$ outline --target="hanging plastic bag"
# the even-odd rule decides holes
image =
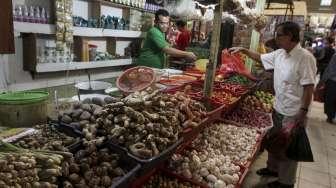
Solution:
[[[237,73],[245,76],[252,80],[257,80],[245,66],[244,61],[240,54],[239,53],[231,54],[229,53],[227,49],[226,49],[222,51],[221,58],[221,65],[220,70],[219,72],[225,76],[223,77],[225,77],[231,74]]]
[[[322,103],[324,102],[325,92],[325,84],[323,83],[319,83],[316,87],[315,91],[314,92],[314,101],[317,101]]]
[[[291,141],[286,151],[286,156],[290,159],[295,160],[293,161],[310,162],[314,162],[313,154],[311,148],[309,140],[306,132],[304,127],[297,127],[293,132],[292,136]]]
[[[291,136],[292,132],[296,126],[297,125],[293,122],[289,122],[285,124],[280,129],[281,130],[275,130],[273,129],[278,129],[280,128],[278,127],[274,127],[271,129],[263,140],[263,144],[262,142],[263,148],[264,148],[268,151],[275,154],[281,154],[285,153],[286,150],[291,141]]]

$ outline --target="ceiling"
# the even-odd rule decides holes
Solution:
[[[330,7],[321,7],[320,4],[321,0],[305,0],[307,4],[307,8],[309,13],[328,13],[335,14],[336,12],[336,0],[332,0],[332,3]]]
[[[327,7],[321,7],[320,4],[321,0],[301,0],[302,1],[306,1],[307,5],[308,13],[326,13],[335,14],[336,12],[336,0],[332,0],[332,2],[331,6]],[[218,3],[218,0],[196,0],[203,4],[209,4]]]

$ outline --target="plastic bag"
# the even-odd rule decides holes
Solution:
[[[314,92],[314,101],[317,101],[322,103],[324,102],[325,92],[325,84],[321,83],[319,83],[316,88]]]
[[[268,151],[275,154],[281,154],[285,152],[291,141],[291,136],[292,132],[296,126],[297,125],[293,122],[288,122],[287,124],[283,125],[283,127],[278,130],[271,130],[274,129],[278,129],[275,127],[273,127],[266,136],[263,141],[263,147]]]
[[[231,74],[236,73],[243,75],[247,77],[252,80],[256,80],[256,78],[255,77],[251,75],[251,73],[245,66],[244,61],[240,54],[236,53],[237,54],[230,54],[226,49],[222,51],[221,58],[221,64],[220,70],[219,72],[225,76],[223,77],[225,77]]]
[[[310,144],[309,140],[304,127],[299,127],[295,129],[292,135],[291,141],[286,151],[286,156],[290,159],[295,160],[293,161],[310,162],[314,162],[313,155]]]

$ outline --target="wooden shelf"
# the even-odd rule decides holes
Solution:
[[[139,38],[144,37],[144,33],[140,31],[122,30],[105,29],[101,28],[76,27],[74,27],[74,36],[95,37],[107,37],[128,38]],[[42,24],[23,22],[14,22],[14,31],[18,33],[29,33],[42,34],[51,35],[56,33],[55,29],[55,25],[51,24]]]
[[[14,25],[14,32],[21,33],[28,33],[43,34],[52,35],[50,34],[55,34],[55,25],[51,24],[40,24],[36,23],[22,22],[16,22],[15,20]]]
[[[108,37],[127,38],[140,38],[144,36],[143,32],[139,31],[123,30],[117,30],[109,29],[97,28],[79,27],[74,27],[74,36],[96,37]]]
[[[101,5],[114,7],[119,8],[125,8],[132,9],[148,13],[150,13],[154,14],[155,12],[147,10],[143,8],[135,7],[128,5],[121,4],[112,2],[111,1],[99,0],[91,0],[91,2],[96,2],[101,4]]]
[[[122,66],[131,65],[133,61],[132,59],[117,59],[113,60],[102,61],[86,62],[80,62],[60,63],[38,63],[36,66],[36,72],[41,73],[51,72],[55,72],[71,70],[76,70],[91,69],[98,68],[111,67]]]

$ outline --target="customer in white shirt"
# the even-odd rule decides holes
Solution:
[[[266,70],[274,69],[274,81],[275,97],[273,118],[274,126],[271,131],[277,133],[286,122],[291,121],[295,121],[302,126],[306,125],[307,112],[311,102],[314,89],[315,77],[317,71],[315,58],[310,52],[300,46],[300,26],[293,22],[285,22],[278,25],[276,31],[275,36],[276,42],[280,49],[277,50],[270,53],[261,55],[245,48],[235,47],[230,49],[231,53],[241,52],[255,60],[261,62]],[[263,176],[278,176],[278,181],[272,182],[266,185],[270,188],[293,188],[295,183],[297,166],[297,162],[287,158],[285,154],[274,154],[269,152],[268,155],[267,167],[258,170],[256,174]]]

